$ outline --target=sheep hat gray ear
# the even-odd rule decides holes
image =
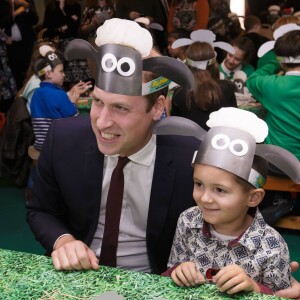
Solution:
[[[203,129],[193,122],[189,120],[182,121],[182,118],[170,117],[163,119],[154,126],[153,133],[158,134],[191,135],[202,141],[201,145],[193,157],[192,164],[197,163],[211,165],[225,170],[247,181],[256,188],[262,188],[267,180],[253,168],[254,155],[259,156],[275,165],[294,181],[300,184],[300,163],[298,159],[288,151],[280,147],[260,144],[264,141],[268,133],[268,128],[266,123],[251,112],[235,108],[227,107],[211,113],[207,124],[210,128],[207,133],[203,133]]]
[[[123,19],[114,18],[106,21],[97,30],[97,35],[95,43],[100,48],[96,49],[85,40],[75,39],[68,44],[64,53],[67,60],[89,58],[94,59],[97,67],[96,72],[95,85],[99,88],[105,91],[118,94],[134,96],[146,95],[166,87],[172,80],[187,89],[193,88],[195,83],[194,78],[190,70],[179,61],[162,56],[161,57],[149,58],[153,45],[152,37],[148,30],[142,27],[136,22]],[[142,74],[143,70],[152,72],[161,77],[157,78],[150,82],[142,84]]]

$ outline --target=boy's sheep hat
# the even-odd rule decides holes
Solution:
[[[210,128],[208,133],[197,124],[190,120],[178,117],[167,117],[156,124],[153,131],[156,134],[168,134],[193,136],[202,141],[201,145],[195,154],[192,163],[206,164],[223,169],[245,180],[255,187],[262,188],[267,180],[253,168],[253,161],[255,155],[259,156],[276,166],[294,181],[300,184],[300,162],[292,153],[280,147],[272,145],[262,144],[268,133],[268,128],[266,123],[251,112],[237,108],[227,107],[211,113],[207,124]]]
[[[200,29],[193,31],[190,35],[190,39],[186,38],[182,38],[175,40],[172,44],[172,48],[175,49],[179,47],[186,46],[187,46],[197,41],[210,43],[209,44],[213,47],[217,47],[222,49],[232,54],[236,53],[233,47],[233,46],[228,43],[220,41],[214,41],[216,40],[216,36],[212,31],[204,29]]]
[[[41,55],[37,60],[34,65],[34,69],[36,74],[40,76],[44,75],[46,71],[49,71],[54,69],[57,65],[62,64],[63,64],[63,55],[60,51],[56,50],[50,46],[48,45],[42,45],[39,49],[40,55]]]
[[[261,57],[269,51],[273,49],[277,40],[285,34],[291,31],[298,30],[300,30],[300,26],[294,23],[288,23],[290,24],[285,24],[276,29],[273,34],[274,40],[266,42],[260,46],[259,50],[258,48],[257,56],[260,57]]]
[[[172,48],[175,49],[179,47],[187,46],[192,44],[193,43],[198,41],[201,42],[205,42],[209,44],[214,48],[217,47],[222,49],[228,52],[229,53],[234,54],[235,50],[232,45],[229,44],[225,42],[215,42],[216,36],[212,31],[204,29],[198,29],[200,30],[193,31],[190,35],[190,39],[186,38],[182,38],[175,40],[172,44]],[[206,70],[208,66],[216,62],[216,56],[217,54],[215,52],[215,56],[207,60],[200,61],[196,61],[192,60],[188,57],[186,59],[186,64],[198,69],[202,70]]]
[[[97,66],[95,84],[97,87],[105,91],[118,94],[137,96],[150,94],[165,87],[172,81],[189,90],[193,88],[195,84],[194,76],[187,66],[173,58],[164,56],[154,57],[149,57],[153,44],[152,36],[148,30],[142,27],[136,22],[124,19],[112,18],[104,22],[104,24],[97,29],[97,36],[95,42],[98,48],[94,48],[91,44],[84,40],[80,39],[76,39],[71,41],[66,48],[64,55],[67,60],[80,59],[93,59]],[[161,77],[142,85],[142,71],[150,71]]]

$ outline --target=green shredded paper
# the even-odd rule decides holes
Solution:
[[[91,299],[108,291],[115,291],[125,299],[136,300],[151,300],[159,298],[171,300],[195,300],[242,299],[265,300],[278,299],[280,298],[256,293],[245,293],[233,296],[229,296],[218,291],[215,285],[211,284],[205,284],[200,286],[187,288],[179,287],[172,282],[171,278],[138,272],[128,271],[121,269],[100,266],[99,270],[79,271],[56,271],[53,266],[50,258],[45,256],[0,249],[0,299],[19,300],[47,299],[51,300],[58,299]]]

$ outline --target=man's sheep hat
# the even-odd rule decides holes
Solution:
[[[147,29],[143,28],[136,22],[123,19],[113,18],[104,22],[104,24],[97,29],[97,36],[95,42],[98,47],[96,48],[86,41],[81,39],[75,39],[70,42],[66,48],[64,55],[67,60],[82,59],[93,59],[97,65],[95,85],[99,88],[105,91],[113,93],[134,96],[147,95],[165,87],[172,81],[188,90],[193,88],[195,83],[194,77],[190,70],[182,63],[173,58],[164,56],[149,57],[153,46],[153,41],[150,33]],[[142,84],[142,71],[150,71],[160,77],[147,83]]]

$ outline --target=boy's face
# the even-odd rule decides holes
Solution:
[[[58,64],[52,71],[48,71],[48,81],[55,85],[62,86],[64,82],[65,75],[64,72],[64,68],[63,64]]]
[[[236,54],[233,54],[227,53],[224,64],[225,64],[226,68],[230,70],[234,70],[236,68],[241,64],[243,63],[245,55],[245,52],[239,48],[235,46],[234,45],[235,53]]]
[[[164,108],[164,97],[160,96],[154,106],[147,113],[147,107],[148,103],[146,98],[142,96],[129,96],[110,93],[95,87],[93,94],[94,100],[90,112],[92,127],[96,137],[99,150],[106,155],[113,155],[118,154],[121,156],[129,156],[137,152],[147,144],[152,135],[152,128],[153,122],[159,120]]]
[[[251,197],[250,192],[246,192],[242,185],[237,182],[234,175],[224,170],[212,166],[201,164],[194,164],[194,187],[193,196],[200,210],[202,211],[204,220],[213,225],[216,231],[223,234],[235,236],[239,230],[245,231],[249,224],[245,227],[247,220],[248,203],[249,203]]]

